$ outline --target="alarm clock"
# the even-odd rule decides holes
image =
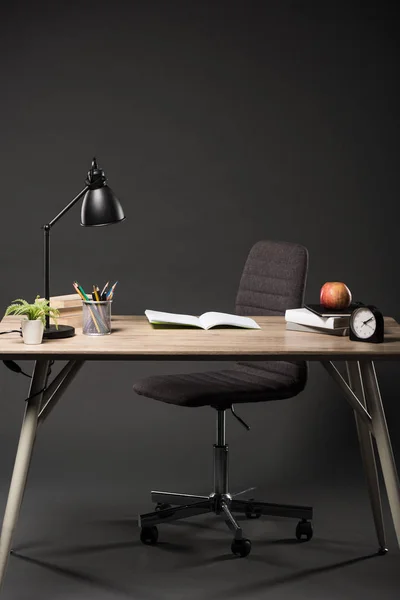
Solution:
[[[349,340],[372,343],[382,343],[384,340],[384,321],[382,313],[374,305],[364,305],[355,309],[351,314],[349,324]]]

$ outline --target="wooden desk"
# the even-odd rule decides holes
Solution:
[[[79,329],[75,337],[63,340],[47,340],[39,346],[24,345],[21,337],[17,333],[0,335],[0,359],[36,360],[21,431],[0,540],[0,587],[3,580],[24,491],[36,433],[38,425],[44,422],[66,389],[87,360],[276,360],[302,359],[320,361],[342,391],[354,411],[361,452],[367,480],[380,551],[384,551],[386,547],[378,479],[372,437],[375,439],[398,542],[400,546],[400,486],[373,361],[378,360],[398,360],[400,356],[400,327],[392,318],[385,318],[385,342],[381,344],[350,342],[348,338],[286,330],[284,317],[254,317],[261,326],[261,330],[223,329],[204,330],[194,329],[153,328],[144,316],[118,316],[113,318],[113,332],[110,336],[96,337],[83,336]],[[68,361],[52,382],[48,383],[48,368],[51,360]],[[334,359],[346,361],[347,378],[343,377],[333,363]],[[0,332],[15,327],[15,320],[5,319],[0,325]]]
[[[113,334],[108,336],[93,337],[81,335],[81,330],[77,329],[77,336],[62,340],[45,340],[41,345],[35,346],[24,345],[18,334],[0,335],[0,357],[7,358],[38,360],[47,358],[65,360],[166,360],[234,360],[238,359],[263,360],[267,357],[271,359],[346,360],[382,359],[391,360],[400,358],[400,327],[394,319],[385,318],[385,344],[371,344],[349,341],[347,337],[316,334],[285,330],[284,317],[254,317],[260,326],[261,330],[250,330],[226,328],[205,330],[194,328],[155,328],[150,324],[145,316],[115,316],[112,321]],[[4,319],[0,324],[0,331],[8,328]],[[8,325],[19,323],[14,318],[8,321]]]

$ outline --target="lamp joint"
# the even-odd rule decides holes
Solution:
[[[104,172],[100,167],[99,169],[95,156],[92,161],[92,165],[90,170],[89,170],[87,178],[85,182],[89,189],[93,190],[102,187],[106,184],[106,177]]]

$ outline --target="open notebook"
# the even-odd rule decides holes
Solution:
[[[199,327],[206,330],[218,326],[227,326],[254,329],[260,329],[260,327],[252,318],[217,312],[207,312],[198,317],[190,315],[176,314],[151,310],[145,310],[145,314],[151,324],[175,325]]]

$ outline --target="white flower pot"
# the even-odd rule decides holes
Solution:
[[[26,319],[21,322],[22,334],[24,343],[34,345],[41,344],[44,332],[44,328],[43,324],[41,320],[30,320]]]

